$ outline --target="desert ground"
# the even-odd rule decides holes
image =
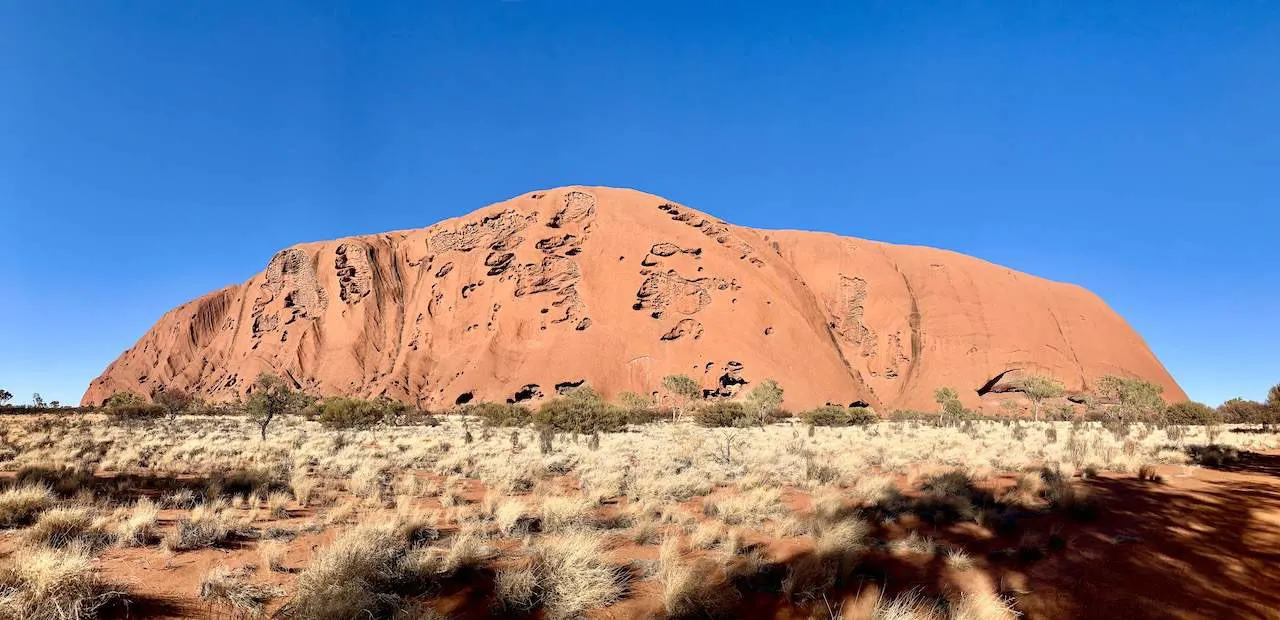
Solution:
[[[626,425],[620,432],[577,434],[498,426],[461,413],[421,417],[409,424],[338,430],[300,416],[280,417],[266,434],[248,417],[184,415],[138,421],[97,414],[5,416],[0,450],[0,618],[465,618],[498,617],[589,618],[1280,618],[1280,436],[1255,425],[1194,426],[975,420],[943,424],[927,419],[825,428],[790,419],[744,428],[708,428],[685,420]]]

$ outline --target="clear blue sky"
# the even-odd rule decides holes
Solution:
[[[460,0],[450,2],[0,1],[0,385],[27,402],[32,392],[69,402],[168,308],[261,270],[274,251],[297,242],[423,226],[529,190],[576,183],[628,186],[663,195],[743,225],[828,230],[847,235],[948,248],[1096,291],[1137,328],[1193,398],[1214,404],[1236,395],[1259,399],[1280,376],[1280,2],[775,2]]]

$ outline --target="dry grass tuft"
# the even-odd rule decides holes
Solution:
[[[0,570],[0,617],[27,620],[85,620],[98,617],[104,606],[126,598],[123,590],[111,586],[101,580],[95,573],[88,550],[74,546],[66,549],[20,549],[10,558],[11,562]]]
[[[695,548],[702,549],[711,549],[721,544],[724,540],[728,533],[727,529],[724,524],[717,521],[711,520],[699,524],[690,537],[690,545]]]
[[[937,602],[925,597],[919,590],[913,590],[899,595],[891,600],[881,599],[877,604],[872,615],[872,620],[942,620],[946,617]]]
[[[946,565],[954,570],[962,572],[970,570],[974,567],[974,561],[972,557],[962,549],[958,548],[950,548],[945,552],[944,559]]]
[[[565,535],[538,540],[531,549],[534,571],[538,579],[538,592],[548,618],[557,619],[582,617],[586,611],[603,607],[619,599],[625,591],[626,573],[618,567],[607,564],[601,559],[604,555],[600,539],[595,535],[585,532],[573,532]]]
[[[864,522],[853,518],[832,524],[818,524],[814,536],[814,553],[800,557],[788,565],[787,574],[782,583],[783,592],[790,600],[809,601],[815,600],[829,590],[844,582],[858,566],[866,549],[866,537],[871,528]]]
[[[267,569],[273,572],[290,572],[284,565],[283,558],[286,548],[284,543],[276,540],[267,540],[261,542],[258,547],[259,554],[263,564]]]
[[[950,620],[1011,620],[1021,617],[1021,613],[1014,609],[1012,601],[994,593],[966,593],[951,606]]]
[[[585,527],[591,524],[594,505],[590,500],[580,497],[553,496],[544,499],[540,512],[542,528],[544,532],[553,533],[560,532],[574,528]]]
[[[275,519],[288,519],[290,516],[287,506],[291,500],[290,494],[282,491],[269,493],[266,502],[270,516]]]
[[[662,585],[662,601],[665,610],[669,618],[727,618],[740,595],[728,580],[723,570],[712,561],[706,558],[689,559],[669,551],[665,561],[660,561],[657,578]]]
[[[173,529],[163,538],[162,547],[171,552],[178,552],[221,545],[227,541],[235,532],[230,521],[223,508],[208,503],[196,507],[188,516],[179,520]]]
[[[115,536],[117,545],[124,547],[131,547],[146,546],[158,542],[161,538],[158,529],[158,508],[153,501],[145,497],[138,500],[125,519],[117,524]]]
[[[304,472],[298,472],[293,475],[290,480],[290,487],[294,497],[300,506],[306,507],[311,500],[317,485],[316,480],[308,475]]]
[[[26,485],[5,490],[0,496],[0,528],[22,527],[34,522],[39,515],[53,505],[54,499],[52,492],[48,487],[41,485]]]
[[[111,545],[114,540],[114,533],[110,531],[110,517],[98,514],[92,509],[81,507],[56,507],[42,513],[34,525],[24,532],[24,540],[27,544],[55,548],[63,548],[75,545],[91,550]]]
[[[265,610],[267,604],[283,595],[283,590],[274,586],[250,583],[242,573],[232,572],[224,566],[217,566],[205,575],[200,586],[200,600],[224,608],[237,617],[253,618],[260,617]]]
[[[539,577],[535,565],[531,562],[522,562],[498,571],[495,577],[495,599],[504,610],[511,611],[528,611],[537,605],[539,597]]]
[[[399,598],[392,593],[400,578],[399,564],[405,550],[385,524],[361,525],[343,534],[328,547],[319,552],[311,564],[297,577],[295,597],[284,613],[285,617],[302,620],[338,618],[383,617],[391,614],[398,606]]]

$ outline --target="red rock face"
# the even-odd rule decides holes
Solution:
[[[610,397],[624,390],[654,394],[666,374],[686,373],[715,394],[736,395],[765,377],[781,383],[790,409],[863,401],[878,409],[935,409],[933,389],[951,385],[971,408],[983,405],[980,388],[1028,373],[1050,374],[1078,392],[1106,374],[1135,375],[1163,386],[1169,401],[1186,396],[1136,333],[1098,297],[1079,287],[1052,282],[952,252],[805,232],[749,230],[639,191],[591,187],[571,187],[532,193],[427,228],[297,245],[274,255],[262,273],[172,310],[89,386],[81,402],[99,404],[117,390],[149,394],[163,387],[187,389],[213,401],[243,394],[259,373],[270,369],[318,395],[388,396],[436,409],[468,401],[536,400],[585,381]]]

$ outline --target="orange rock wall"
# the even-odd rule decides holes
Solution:
[[[954,386],[970,408],[985,405],[977,390],[1002,373],[1005,382],[1027,372],[1050,374],[1078,392],[1105,374],[1135,375],[1164,386],[1169,401],[1186,397],[1138,335],[1098,297],[1080,287],[1048,281],[953,252],[806,232],[757,230],[739,227],[637,190],[571,187],[527,194],[424,229],[301,244],[281,251],[250,281],[214,292],[171,311],[91,383],[81,402],[100,403],[117,390],[149,394],[163,386],[189,390],[215,401],[243,394],[260,371],[273,370],[318,395],[387,396],[438,409],[469,398],[475,401],[536,400],[582,380],[611,396],[623,391],[656,393],[665,374],[690,374],[711,393],[737,396],[761,378],[774,377],[786,390],[786,406],[797,410],[823,404],[863,401],[879,409],[936,409],[932,394],[939,385]]]

